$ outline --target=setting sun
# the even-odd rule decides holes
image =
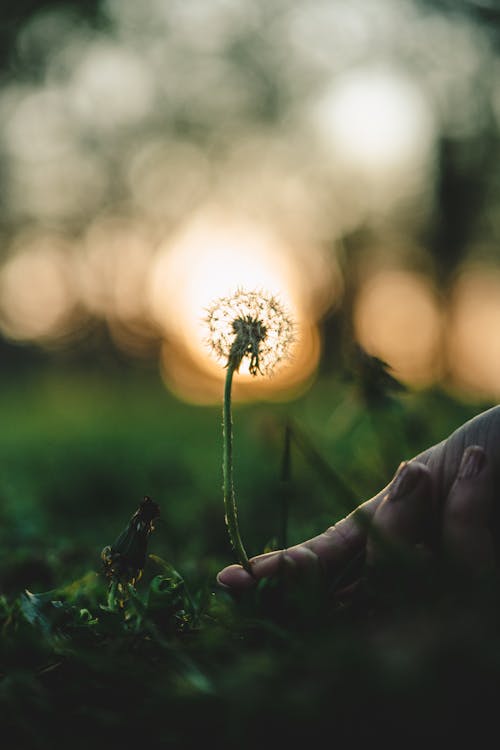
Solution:
[[[224,376],[223,368],[207,344],[206,315],[208,309],[215,299],[229,295],[241,288],[261,290],[278,298],[289,310],[296,324],[297,334],[291,361],[271,381],[255,383],[249,374],[247,362],[242,364],[240,380],[260,393],[298,386],[315,371],[319,354],[318,337],[308,299],[312,291],[301,277],[299,268],[290,249],[283,246],[270,230],[244,222],[237,222],[221,215],[200,216],[175,238],[161,249],[152,269],[151,290],[151,305],[154,317],[163,330],[168,341],[164,357],[163,368],[168,382],[176,381],[175,390],[188,391],[189,397],[198,400],[212,400],[219,389],[218,384],[210,397],[201,381],[215,379],[216,385]],[[199,388],[194,387],[193,381],[187,389],[174,374],[180,365],[171,354],[172,344],[181,359],[187,357],[199,372]]]

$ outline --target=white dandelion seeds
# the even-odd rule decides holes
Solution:
[[[246,291],[239,288],[234,294],[216,300],[209,308],[206,320],[209,330],[208,343],[218,359],[225,361],[227,367],[231,363],[234,370],[238,371],[242,360],[246,357],[250,358],[249,370],[252,375],[270,375],[280,363],[289,357],[291,346],[295,339],[293,322],[285,309],[275,297],[259,291]]]

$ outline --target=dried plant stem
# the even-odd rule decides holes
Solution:
[[[238,523],[236,500],[233,481],[232,436],[232,382],[235,369],[235,364],[230,360],[227,367],[227,373],[225,383],[223,409],[223,487],[225,511],[225,520],[232,546],[236,554],[238,561],[247,571],[251,573],[249,561],[241,539]]]
[[[294,422],[290,422],[289,427],[291,433],[291,437],[305,458],[317,472],[328,488],[335,491],[336,495],[336,501],[343,510],[350,512],[357,507],[359,499],[358,495],[355,491],[331,465],[326,460],[318,450],[312,441],[302,429]]]

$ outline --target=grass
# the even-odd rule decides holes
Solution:
[[[152,748],[190,748],[209,742],[221,747],[251,748],[267,742],[366,742],[383,733],[405,740],[448,740],[494,718],[500,663],[500,588],[496,579],[468,580],[450,569],[432,570],[403,560],[367,580],[354,598],[342,602],[329,596],[328,583],[320,579],[294,580],[288,572],[235,599],[216,586],[215,573],[233,560],[222,514],[220,408],[185,406],[166,394],[155,374],[102,375],[39,370],[0,387],[0,457],[0,549],[0,730],[3,740],[28,748],[127,746],[146,742]],[[466,404],[440,391],[401,395],[391,406],[369,408],[357,399],[353,386],[332,378],[320,380],[294,404],[235,406],[235,472],[239,490],[240,528],[250,555],[276,545],[283,534],[283,506],[285,502],[289,545],[320,532],[344,514],[355,497],[364,501],[385,483],[401,461],[437,441],[489,404]],[[101,549],[116,540],[145,494],[159,503],[161,516],[151,537],[143,576],[116,611],[107,607],[108,583],[101,564]],[[303,439],[291,440],[288,470],[281,475],[286,423],[295,424]]]

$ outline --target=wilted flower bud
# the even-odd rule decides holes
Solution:
[[[106,546],[101,553],[105,574],[110,580],[120,584],[130,583],[133,585],[142,573],[145,563],[147,548],[147,540],[154,528],[154,520],[160,516],[159,505],[146,495],[135,513],[134,513],[125,529],[111,546]]]

